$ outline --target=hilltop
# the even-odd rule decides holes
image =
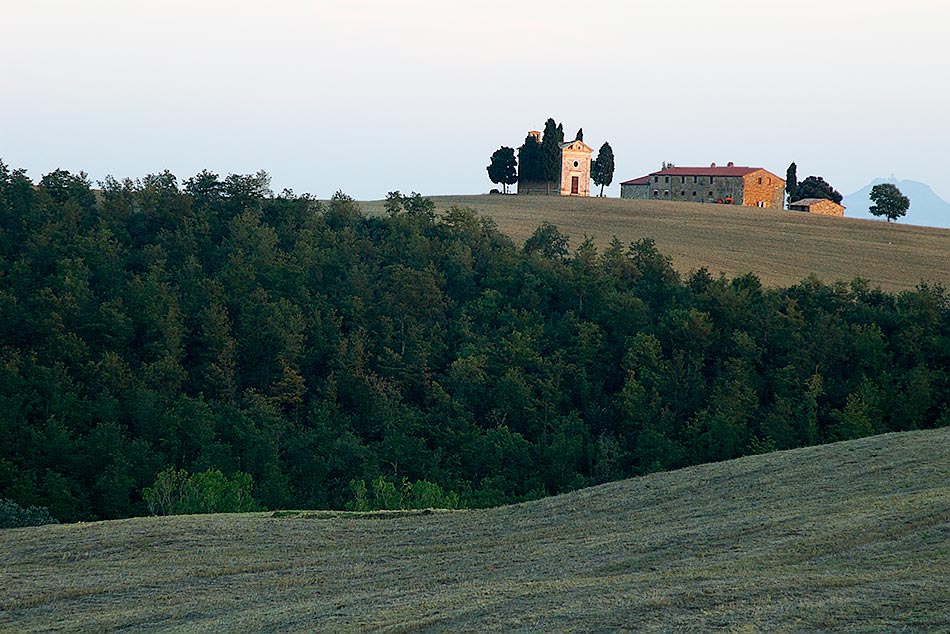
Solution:
[[[288,513],[148,518],[0,531],[0,556],[3,560],[0,628],[15,631],[135,629],[226,631],[603,631],[620,629],[696,631],[939,630],[950,628],[946,606],[950,600],[950,427],[774,453],[646,476],[523,504],[478,511],[393,514]]]
[[[674,267],[682,273],[705,267],[714,275],[738,276],[753,271],[766,285],[791,286],[813,274],[826,283],[860,277],[890,292],[913,288],[924,280],[950,285],[950,231],[860,219],[813,216],[804,213],[746,207],[607,198],[484,196],[437,196],[432,198],[438,207],[467,206],[495,219],[499,228],[517,240],[524,240],[544,221],[551,222],[571,238],[571,247],[577,247],[586,235],[593,237],[601,249],[615,236],[625,244],[646,237],[653,238],[661,252],[672,257]],[[382,201],[360,203],[366,212],[382,212]]]

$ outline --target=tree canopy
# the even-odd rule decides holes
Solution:
[[[950,424],[950,294],[938,285],[889,295],[859,280],[826,284],[813,277],[789,288],[765,288],[752,273],[731,279],[701,269],[683,277],[649,238],[599,247],[589,238],[575,245],[553,225],[543,225],[521,246],[470,209],[440,209],[423,196],[391,193],[388,214],[368,216],[342,192],[326,202],[288,191],[273,194],[265,173],[220,176],[207,170],[183,182],[167,172],[133,179],[106,178],[95,193],[84,175],[60,173],[35,187],[24,171],[0,164],[0,500],[14,522],[119,518],[158,512],[258,508],[378,508],[427,505],[480,507],[525,500],[624,477],[761,452],[880,433]]]
[[[600,196],[603,196],[603,192],[604,186],[609,186],[612,182],[614,171],[614,157],[612,149],[609,143],[605,142],[600,148],[597,156],[592,163],[591,168],[591,176],[594,183],[601,186]]]
[[[541,150],[541,145],[533,135],[528,134],[518,152],[518,174],[519,182],[536,182],[544,180],[544,169]]]
[[[906,214],[910,206],[910,199],[902,193],[896,185],[888,183],[874,185],[870,193],[870,199],[874,204],[870,206],[869,211],[872,215],[879,216],[885,216],[888,222],[895,221]]]
[[[788,203],[798,200],[797,195],[797,189],[798,185],[797,178],[797,165],[793,161],[787,169],[786,176],[786,199]]]
[[[843,196],[837,191],[820,176],[809,176],[798,184],[794,193],[796,200],[811,198],[822,199],[827,199],[839,204],[843,201]]]
[[[561,146],[564,141],[563,125],[555,122],[553,118],[549,118],[545,123],[541,144],[541,149],[544,180],[555,183],[560,179],[561,163]]]
[[[503,146],[493,153],[490,164],[486,167],[490,180],[494,183],[502,184],[506,194],[508,185],[516,183],[518,179],[517,166],[514,150],[509,147]]]

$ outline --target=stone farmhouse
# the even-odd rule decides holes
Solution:
[[[783,209],[785,180],[763,168],[735,166],[731,161],[723,168],[714,163],[707,167],[668,167],[639,178],[621,182],[621,198],[668,200],[682,202],[695,202],[728,204]]]
[[[560,144],[561,156],[561,168],[558,182],[536,181],[519,181],[517,191],[518,195],[590,196],[591,166],[591,156],[594,150],[582,141],[575,140]],[[540,142],[541,138],[541,131],[532,131],[528,133]]]
[[[801,211],[821,215],[844,217],[845,207],[830,200],[814,198],[808,198],[792,202],[788,206],[789,210]]]

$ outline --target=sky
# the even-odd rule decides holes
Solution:
[[[608,195],[619,196],[619,182],[656,171],[664,160],[682,166],[734,163],[766,168],[784,178],[788,163],[796,161],[799,179],[818,174],[846,195],[876,178],[893,176],[927,182],[943,199],[950,199],[950,0],[624,0],[482,0],[462,3],[443,0],[228,0],[83,0],[10,0],[0,14],[0,160],[36,179],[58,168],[86,172],[94,182],[109,176],[138,178],[167,169],[183,180],[206,168],[219,174],[269,172],[275,193],[285,188],[323,198],[339,190],[359,199],[378,199],[395,190],[433,195],[487,192],[492,186],[485,169],[494,150],[503,145],[518,148],[527,133],[553,116],[571,139],[579,127],[594,150],[609,141],[616,158],[616,173]]]

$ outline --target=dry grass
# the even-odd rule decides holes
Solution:
[[[735,206],[657,201],[624,200],[613,198],[574,198],[483,195],[432,197],[440,210],[455,205],[471,207],[495,219],[501,229],[518,241],[524,241],[544,220],[555,224],[578,245],[585,235],[591,236],[603,248],[614,235],[626,244],[642,237],[654,238],[661,252],[672,257],[676,268],[683,273],[705,266],[715,275],[722,271],[730,277],[754,271],[766,284],[785,286],[797,283],[813,273],[826,282],[862,277],[888,291],[912,289],[922,281],[935,281],[950,287],[950,230],[919,227],[858,219],[813,216],[804,213]],[[382,201],[360,203],[368,213],[382,212]]]
[[[335,513],[259,514],[154,518],[0,531],[0,629],[17,632],[130,630],[197,631],[615,631],[624,630],[764,632],[783,631],[950,631],[950,429],[889,435],[690,468],[597,487],[528,504],[481,511],[356,515]]]

